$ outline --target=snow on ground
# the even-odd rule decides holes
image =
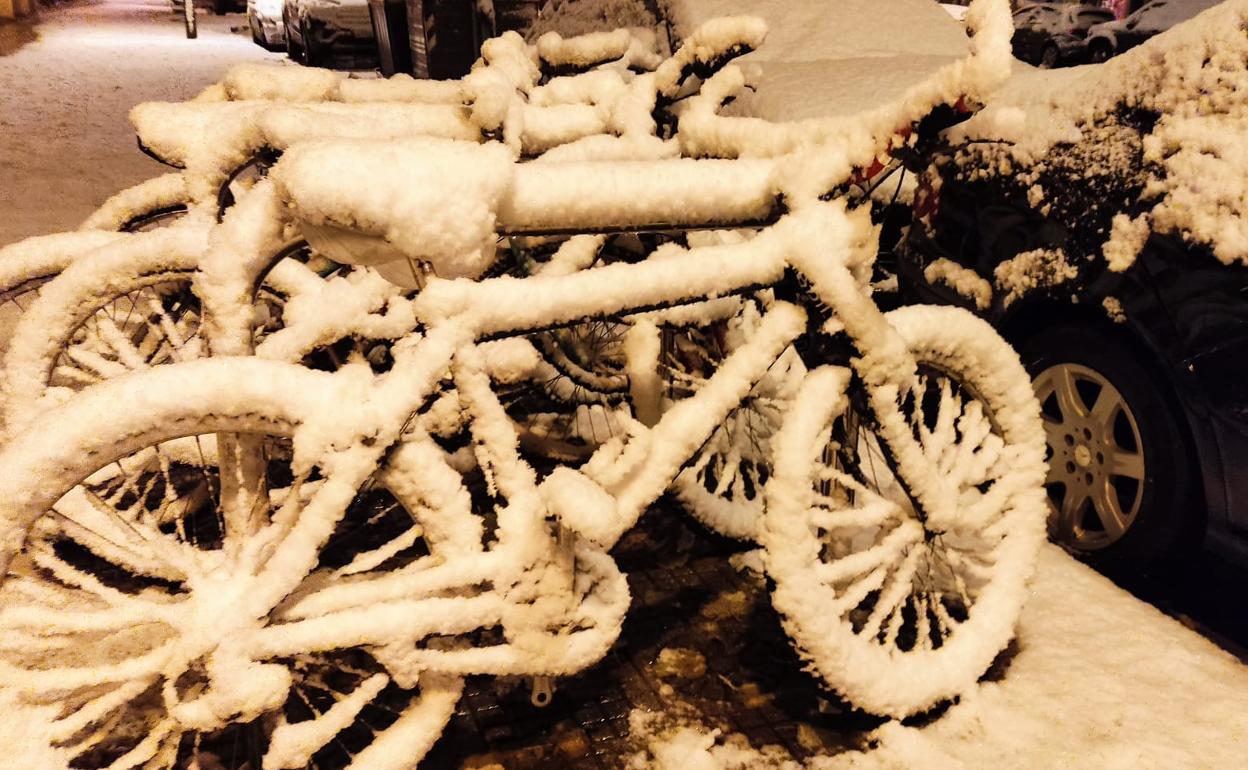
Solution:
[[[649,715],[634,713],[633,728],[651,732],[649,754],[637,757],[634,766],[669,770],[841,768],[1094,768],[1101,769],[1239,767],[1248,755],[1248,669],[1228,653],[1148,605],[1138,601],[1053,546],[1045,546],[1019,630],[1019,649],[1000,682],[985,682],[931,724],[919,728],[888,722],[872,736],[878,744],[865,750],[795,762],[779,750],[745,746],[738,736],[717,736],[700,725],[671,725]]]
[[[0,59],[0,246],[29,236],[73,229],[112,193],[170,170],[140,153],[126,113],[141,100],[185,100],[222,76],[227,66],[236,62],[279,58],[253,44],[248,33],[231,33],[230,26],[246,27],[244,15],[215,16],[199,11],[199,39],[187,40],[181,18],[172,14],[168,0],[90,0],[44,12],[37,30],[39,39]]]

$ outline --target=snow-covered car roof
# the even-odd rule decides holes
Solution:
[[[1105,63],[1059,70],[1018,70],[995,95],[987,108],[951,133],[954,140],[1008,140],[1015,168],[1037,164],[1057,143],[1080,143],[1091,127],[1122,110],[1143,110],[1159,117],[1142,138],[1145,161],[1154,177],[1144,192],[1152,208],[1132,223],[1114,222],[1124,232],[1171,232],[1210,246],[1221,261],[1248,263],[1248,151],[1244,141],[1248,129],[1248,0],[1228,0]]]
[[[940,3],[941,7],[955,19],[960,22],[964,21],[968,10],[968,6],[948,3]]]
[[[667,0],[667,15],[676,37],[684,37],[705,20],[719,16],[746,15],[763,17],[770,31],[763,47],[739,61],[752,63],[760,68],[756,93],[741,98],[739,110],[775,121],[854,114],[890,103],[943,66],[968,55],[968,41],[965,28],[932,0],[843,0],[815,3],[796,3],[785,0]]]

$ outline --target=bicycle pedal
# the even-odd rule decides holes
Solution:
[[[544,708],[550,705],[553,700],[555,689],[552,678],[548,676],[537,676],[532,678],[531,683],[531,695],[530,700],[533,705],[539,708]]]

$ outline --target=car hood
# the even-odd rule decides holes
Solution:
[[[702,22],[718,16],[747,15],[762,17],[768,24],[768,37],[761,48],[738,61],[752,66],[756,93],[743,95],[734,111],[780,120],[849,115],[891,103],[944,66],[968,56],[967,30],[932,0],[838,0],[826,3],[794,3],[787,0],[671,0],[668,14],[678,37],[684,37]]]

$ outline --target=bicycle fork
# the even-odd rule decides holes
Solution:
[[[800,306],[778,301],[765,315],[751,339],[728,356],[695,397],[674,405],[650,429],[636,423],[627,442],[610,442],[599,449],[581,471],[560,466],[539,487],[545,503],[563,524],[607,550],[639,519],[644,510],[668,488],[689,457],[700,448],[733,409],[738,406],[788,346],[806,329],[806,313]]]

